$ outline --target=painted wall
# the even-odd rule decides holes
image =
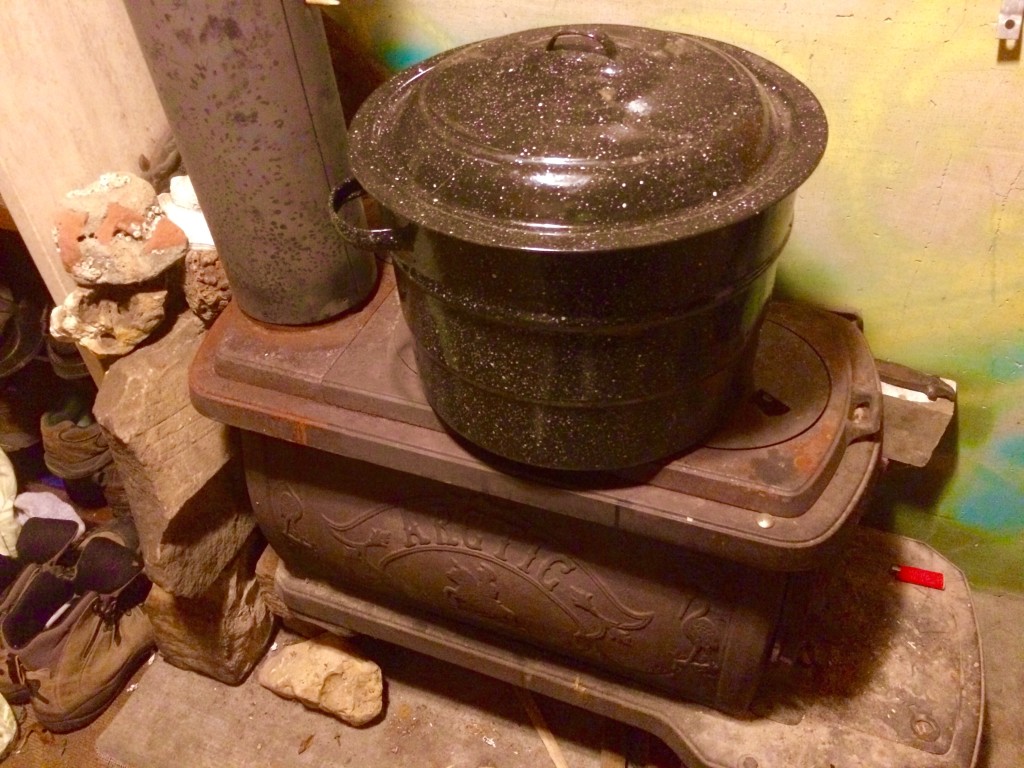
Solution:
[[[333,12],[374,55],[395,69],[455,45],[534,26],[580,22],[629,23],[703,35],[739,45],[773,60],[806,82],[822,101],[830,120],[830,144],[820,168],[799,193],[795,231],[781,261],[779,291],[813,302],[856,309],[863,315],[874,355],[958,380],[960,389],[958,434],[931,474],[896,473],[887,479],[873,517],[898,531],[929,542],[966,570],[975,584],[1024,591],[1024,93],[1024,63],[1000,58],[993,29],[999,2],[917,0],[790,0],[771,4],[758,0],[620,0],[491,2],[467,0],[348,0]]]

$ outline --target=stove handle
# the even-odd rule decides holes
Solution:
[[[854,324],[848,324],[846,328],[850,339],[849,347],[853,352],[851,364],[851,385],[850,408],[846,431],[847,443],[880,434],[882,423],[883,398],[875,361],[864,343],[858,343],[853,334],[859,334]]]
[[[330,213],[333,224],[343,239],[348,243],[360,249],[378,251],[411,250],[416,228],[412,223],[400,227],[378,228],[359,227],[346,220],[340,213],[342,207],[358,198],[366,196],[366,191],[356,178],[348,178],[334,188],[331,195],[330,206]]]

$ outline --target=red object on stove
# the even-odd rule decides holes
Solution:
[[[894,565],[891,569],[898,581],[940,590],[944,590],[944,575],[938,572],[910,566]]]

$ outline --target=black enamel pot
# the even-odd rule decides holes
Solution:
[[[393,250],[403,311],[415,341],[416,357],[428,399],[443,422],[466,439],[500,456],[535,466],[572,470],[610,470],[662,459],[694,445],[714,429],[746,388],[765,305],[772,291],[776,261],[791,229],[794,192],[820,160],[828,131],[821,105],[801,82],[757,55],[717,41],[636,27],[542,28],[475,43],[428,59],[383,84],[358,111],[348,138],[354,177],[334,191],[334,212],[365,193],[377,199],[396,224],[384,229],[361,229],[335,216],[345,239],[364,248]]]

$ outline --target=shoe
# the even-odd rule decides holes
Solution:
[[[106,710],[139,666],[155,649],[154,632],[141,607],[152,585],[144,573],[137,538],[130,520],[117,519],[84,539],[72,578],[52,571],[42,571],[0,623],[0,633],[14,650],[23,685],[29,690],[31,706],[38,721],[51,732],[64,733],[86,726]]]
[[[5,618],[42,571],[47,570],[63,571],[69,568],[68,562],[72,557],[72,544],[78,536],[78,526],[74,521],[45,518],[29,518],[23,525],[17,541],[18,558],[4,558],[5,577],[9,577],[9,582],[5,584],[0,602],[0,628]],[[0,694],[11,704],[27,704],[29,692],[17,670],[17,663],[11,659],[13,654],[0,629]]]
[[[2,336],[6,328],[8,322],[16,313],[16,304],[13,297],[13,294],[8,286],[0,281],[0,336]]]
[[[0,331],[0,379],[10,376],[25,367],[42,349],[50,312],[48,305],[29,297],[19,298],[8,290],[0,292],[0,314],[6,318]]]
[[[58,340],[47,334],[45,341],[47,356],[55,374],[62,379],[69,380],[77,380],[86,378],[90,375],[87,367],[77,347],[74,343]]]
[[[40,430],[44,447],[44,458],[47,468],[56,476],[66,480],[77,480],[91,477],[109,464],[112,460],[106,437],[98,423],[94,421],[89,413],[72,419],[65,411],[45,413],[40,420]]]
[[[141,606],[151,588],[137,554],[107,539],[94,539],[84,549],[73,580],[40,580],[34,604],[27,614],[38,634],[17,653],[33,711],[38,721],[51,732],[64,733],[84,727],[102,714],[138,668],[155,649],[154,631]]]
[[[8,589],[14,582],[23,569],[24,565],[21,559],[4,555],[0,555],[0,594],[5,595]]]
[[[40,419],[39,426],[44,452],[44,461],[49,471],[62,480],[69,497],[74,503],[87,508],[94,508],[106,504],[101,481],[104,471],[112,465],[113,458],[105,434],[93,417],[89,405],[81,393],[71,395],[61,410],[44,413]]]
[[[16,541],[17,557],[3,557],[0,563],[0,615],[2,615],[7,599],[7,591],[26,568],[33,568],[46,565],[58,566],[74,542],[79,536],[79,524],[73,520],[38,516],[27,518],[22,525]]]
[[[59,382],[51,370],[40,362],[33,362],[8,377],[0,379],[0,448],[11,457],[15,453],[39,444],[41,440],[40,429],[40,419],[49,406],[55,389]]]

